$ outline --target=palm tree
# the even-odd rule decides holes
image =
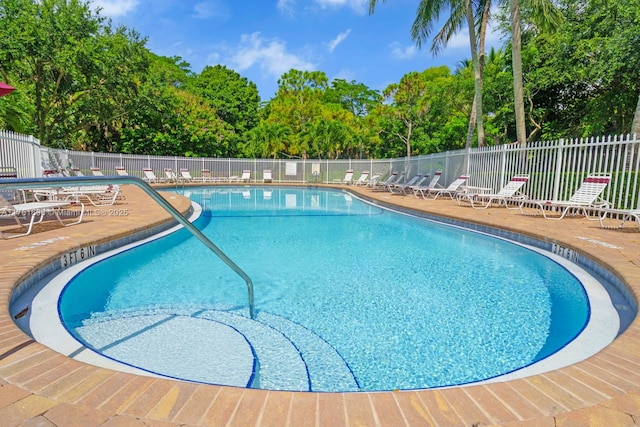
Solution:
[[[487,23],[489,18],[490,0],[481,0],[477,5],[480,15],[480,37],[481,55],[478,51],[478,38],[476,34],[476,29],[474,5],[472,0],[421,0],[419,4],[416,18],[413,24],[411,34],[418,47],[421,47],[423,41],[429,37],[432,29],[432,24],[438,20],[442,9],[449,8],[450,16],[446,23],[434,38],[431,49],[434,54],[438,53],[461,27],[466,20],[468,29],[474,76],[474,100],[467,139],[467,146],[470,146],[474,127],[477,126],[478,132],[478,144],[483,147],[485,138],[484,132],[482,98],[482,88],[483,84],[481,60],[484,54],[484,41]],[[370,13],[374,13],[375,5],[379,2],[375,0],[370,0]]]
[[[514,107],[516,127],[516,135],[518,144],[522,147],[526,146],[527,138],[526,131],[524,105],[524,96],[522,72],[521,41],[521,29],[520,6],[518,0],[509,0],[510,4],[510,16],[512,40],[512,64],[513,78],[514,100]]]
[[[515,113],[517,142],[522,147],[526,146],[527,140],[524,106],[524,97],[522,67],[521,43],[522,21],[521,15],[520,0],[509,0],[510,20],[511,29],[512,61],[514,96],[514,107]],[[553,0],[521,0],[530,12],[531,21],[538,25],[538,27],[548,29],[557,28],[562,21],[562,16],[560,12],[553,3]]]
[[[448,41],[460,27],[465,16],[468,24],[474,71],[475,87],[474,104],[476,111],[479,144],[484,141],[484,132],[482,120],[482,72],[484,49],[484,36],[491,6],[490,0],[479,0],[476,11],[482,11],[480,18],[480,55],[475,47],[475,27],[472,0],[421,0],[418,9],[418,14],[412,28],[412,35],[419,47],[422,40],[428,37],[433,22],[438,19],[441,9],[447,5],[450,9],[451,16],[441,31],[434,39],[432,51],[440,46],[444,47]],[[557,27],[562,22],[562,15],[552,0],[500,0],[501,5],[509,2],[510,19],[512,40],[512,63],[514,86],[514,104],[517,140],[521,146],[525,146],[527,141],[524,107],[524,96],[522,70],[521,39],[521,14],[520,1],[527,7],[531,20],[541,28],[551,29]],[[370,0],[370,13],[373,13],[377,0]]]

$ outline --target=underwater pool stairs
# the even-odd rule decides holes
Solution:
[[[223,384],[232,386],[295,391],[358,391],[358,384],[347,364],[335,349],[314,333],[305,328],[279,316],[258,311],[255,321],[248,318],[245,308],[238,312],[223,310],[199,310],[195,312],[180,310],[155,308],[148,312],[141,312],[95,316],[90,323],[78,328],[82,337],[95,345],[103,354],[132,366],[145,366],[151,371],[171,377],[176,377],[198,382]],[[156,360],[149,361],[149,354],[167,355],[175,352],[178,356],[185,351],[189,352],[190,366],[165,366],[164,361],[169,357],[161,357]],[[119,335],[124,328],[120,327],[121,322],[127,322],[129,333],[125,336]],[[166,342],[162,336],[183,337],[177,342]],[[131,330],[132,322],[136,327]],[[259,358],[260,366],[255,363]]]

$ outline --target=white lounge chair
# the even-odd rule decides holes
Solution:
[[[470,177],[469,175],[460,175],[457,179],[452,182],[448,187],[444,188],[430,188],[420,189],[414,192],[416,196],[420,195],[426,200],[433,200],[437,199],[440,195],[448,195],[452,200],[461,192],[464,185]]]
[[[211,173],[209,169],[201,169],[200,176],[192,177],[192,182],[200,182],[204,183],[209,182],[213,182],[211,175]]]
[[[74,167],[73,166],[72,171],[75,176],[84,176],[84,175],[80,169],[76,167]]]
[[[545,219],[554,219],[558,220],[563,218],[570,212],[577,212],[581,213],[588,219],[598,219],[590,217],[589,211],[611,208],[610,203],[600,197],[612,178],[608,175],[595,174],[591,174],[587,176],[578,189],[568,200],[564,201],[536,200],[525,200],[521,202],[519,206],[521,214],[526,215],[537,215],[541,213]],[[535,210],[533,212],[524,209],[531,207]],[[554,211],[557,215],[551,216]]]
[[[250,170],[243,170],[242,174],[238,177],[237,175],[231,176],[228,179],[229,182],[249,182],[251,178],[250,175]]]
[[[363,184],[362,185],[366,187],[374,187],[378,184],[382,174],[378,173],[376,173],[370,177],[370,179]]]
[[[52,188],[43,188],[35,190],[33,194],[37,201],[41,202],[52,201],[68,203],[80,199],[85,200],[94,206],[110,206],[115,204],[116,202],[124,200],[124,195],[122,194],[118,185],[89,185],[85,186],[64,187]]]
[[[93,176],[104,176],[100,168],[96,167],[91,167],[90,169],[92,173]]]
[[[208,169],[202,169],[200,178],[202,182],[209,182],[212,180],[211,171]]]
[[[495,203],[499,206],[504,206],[509,209],[516,209],[520,206],[509,207],[509,203],[519,203],[526,199],[526,195],[520,192],[521,188],[529,181],[529,174],[514,175],[509,182],[498,192],[494,194],[479,193],[479,194],[461,193],[457,195],[458,204],[469,203],[470,206],[476,209],[485,209]]]
[[[433,189],[437,187],[442,174],[442,170],[436,170],[433,175],[430,181],[426,185],[425,183],[429,178],[430,174],[425,174],[419,182],[414,185],[410,186],[405,189],[405,193],[408,194],[412,191],[415,195],[420,190],[424,191],[428,189]]]
[[[392,185],[397,182],[399,177],[397,172],[392,172],[389,176],[385,181],[381,182],[378,180],[371,185],[370,185],[374,191],[379,190],[386,190],[386,189],[388,185]]]
[[[168,182],[177,182],[177,177],[175,173],[172,168],[164,168],[165,180]]]
[[[143,170],[143,174],[144,174],[143,180],[149,183],[157,183],[164,182],[164,179],[161,179],[157,177],[152,169],[148,168],[144,168]]]
[[[340,180],[341,179],[334,179],[334,183],[348,184],[352,184],[353,183],[353,179],[354,171],[352,170],[347,170],[345,174],[344,179]]]
[[[34,225],[42,222],[47,213],[53,213],[61,225],[66,226],[64,227],[78,224],[82,221],[84,212],[84,205],[77,200],[61,201],[42,201],[14,204],[10,203],[0,194],[0,218],[13,218],[20,227],[27,227],[27,231],[23,233],[4,237],[8,239],[29,235],[32,231]],[[79,205],[81,208],[76,221],[65,223],[60,216],[60,211],[73,205]],[[28,225],[23,224],[20,220],[20,217],[30,217]]]
[[[119,176],[127,176],[129,175],[127,171],[124,167],[115,167],[116,174]]]
[[[270,169],[265,169],[263,172],[263,181],[264,183],[268,182],[273,183],[272,172]]]
[[[369,171],[363,171],[358,178],[354,181],[352,181],[352,184],[355,185],[362,185],[369,180]]]
[[[401,174],[397,174],[395,179],[390,182],[381,184],[376,187],[374,187],[374,190],[387,191],[391,191],[391,187],[395,185],[404,181],[405,174],[403,173],[399,173]]]
[[[194,180],[190,173],[189,169],[185,168],[180,168],[180,176],[179,180],[185,182],[191,183]]]
[[[619,229],[623,227],[625,223],[635,221],[638,227],[638,231],[640,231],[640,209],[624,209],[602,208],[597,210],[599,217],[600,227],[607,229]],[[609,225],[611,221],[616,221],[619,223],[613,226]]]
[[[369,177],[369,171],[363,171],[358,179],[354,181],[353,182],[354,185],[363,185],[368,181]]]
[[[408,181],[404,183],[396,183],[389,186],[389,191],[394,194],[405,194],[405,189],[411,186],[416,185],[423,180],[423,174],[417,174]]]

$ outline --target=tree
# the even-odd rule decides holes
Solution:
[[[352,141],[357,152],[353,153],[349,153],[349,147],[343,147],[342,153],[347,152],[352,157],[356,157],[363,158],[367,147],[367,142],[371,137],[372,130],[365,123],[365,117],[372,111],[382,102],[383,98],[379,91],[371,89],[364,84],[353,81],[348,82],[342,79],[336,79],[331,82],[331,86],[326,90],[323,98],[326,103],[338,105],[350,114],[349,124],[349,132]]]
[[[376,90],[372,90],[364,84],[353,81],[348,82],[343,79],[336,79],[331,82],[331,86],[327,88],[324,94],[323,100],[328,103],[333,103],[341,105],[344,109],[350,112],[355,116],[360,117],[365,117],[369,111],[382,101],[382,95]]]
[[[635,136],[640,136],[640,95],[639,95],[635,111],[631,129],[631,133],[637,135]]]
[[[78,132],[82,132],[89,126],[102,123],[125,113],[120,106],[127,105],[126,100],[134,96],[137,88],[133,76],[146,69],[145,42],[135,33],[121,27],[113,31],[98,14],[91,11],[88,4],[77,0],[5,0],[0,3],[0,65],[3,75],[11,75],[22,83],[21,88],[32,107],[30,124],[26,130],[35,135],[44,145],[72,140]]]
[[[632,130],[634,113],[637,108],[640,89],[640,53],[635,47],[640,37],[640,28],[635,23],[640,21],[640,1],[634,0],[623,3],[609,0],[593,0],[586,4],[576,0],[564,0],[561,4],[564,18],[562,23],[553,33],[533,31],[524,31],[522,50],[525,80],[525,112],[529,129],[527,141],[535,138],[552,139],[563,137],[626,133]]]
[[[514,135],[515,128],[513,115],[513,76],[510,67],[510,58],[501,50],[496,50],[492,49],[487,56],[484,72],[485,83],[484,88],[486,102],[485,107],[486,114],[485,127],[487,135],[487,139],[492,141],[496,145],[502,143],[503,140],[512,141],[509,135]]]
[[[222,65],[206,66],[194,80],[193,85],[194,92],[209,103],[219,118],[230,125],[236,134],[240,136],[258,124],[258,111],[260,99],[256,85],[234,71],[229,69]]]
[[[431,106],[428,87],[430,80],[447,75],[449,71],[447,67],[426,69],[423,73],[412,72],[403,76],[399,84],[390,84],[383,93],[389,102],[380,106],[380,115],[403,125],[401,126],[392,126],[389,131],[405,144],[407,160],[411,157],[412,149],[412,139],[419,126],[423,124]]]
[[[302,138],[303,129],[316,118],[322,116],[323,103],[322,98],[328,86],[328,79],[325,73],[317,71],[313,72],[291,69],[278,80],[279,86],[276,96],[269,104],[269,115],[266,121],[282,124],[290,128],[292,132],[287,149],[288,154],[306,158],[308,154],[308,139]]]
[[[241,144],[241,153],[247,157],[262,158],[270,158],[277,159],[280,153],[284,152],[287,148],[289,139],[292,133],[290,128],[280,123],[274,123],[262,120],[260,124],[249,131],[245,134],[246,138]]]
[[[524,107],[524,91],[522,65],[522,21],[520,0],[509,0],[509,8],[511,39],[514,102],[517,142],[522,147],[526,146],[527,138]],[[524,5],[527,7],[528,18],[541,29],[547,29],[556,28],[562,21],[562,16],[551,0],[522,0]]]
[[[525,146],[527,141],[524,108],[524,98],[522,68],[521,45],[521,25],[520,6],[518,0],[509,0],[510,11],[511,33],[512,61],[514,99],[514,106],[517,141],[521,147]]]

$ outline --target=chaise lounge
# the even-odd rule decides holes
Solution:
[[[485,209],[495,204],[498,206],[504,206],[509,209],[516,209],[520,206],[509,207],[509,203],[519,203],[526,199],[526,195],[520,192],[521,188],[529,181],[529,174],[514,175],[509,182],[499,192],[492,194],[481,193],[479,194],[461,193],[457,195],[458,204],[461,205],[466,202],[474,209]]]
[[[10,203],[0,194],[0,218],[13,218],[20,227],[27,227],[26,232],[20,234],[4,237],[8,239],[29,235],[32,231],[34,224],[38,224],[42,222],[46,214],[53,213],[59,223],[66,227],[78,224],[82,221],[84,213],[84,204],[76,200],[60,201],[41,201],[13,204]],[[69,223],[65,223],[60,216],[60,211],[73,205],[79,205],[81,208],[77,220]],[[19,217],[30,217],[28,225],[23,224]]]
[[[588,219],[598,219],[590,217],[589,211],[601,209],[611,208],[610,203],[600,197],[602,193],[610,182],[611,178],[609,175],[590,174],[585,179],[576,192],[567,201],[539,200],[525,200],[520,203],[519,207],[521,214],[530,216],[542,214],[545,219],[553,219],[558,220],[563,218],[570,212],[578,212],[583,214]],[[535,211],[533,212],[525,210],[528,207],[532,207]],[[558,214],[554,216],[550,215],[553,212]]]

